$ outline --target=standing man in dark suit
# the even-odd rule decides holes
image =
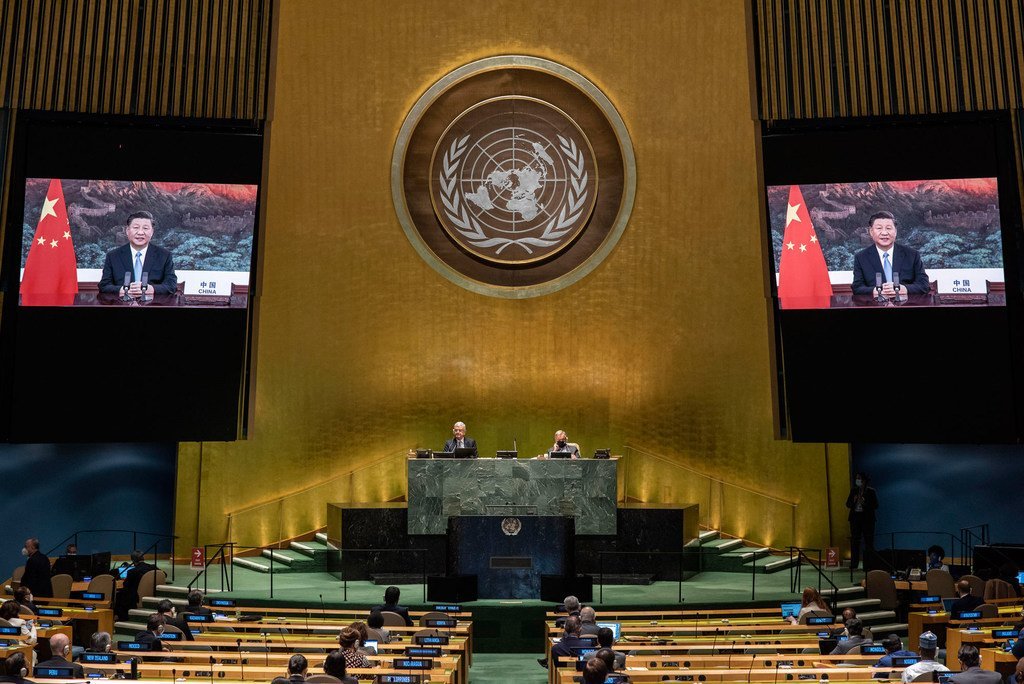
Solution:
[[[26,539],[22,552],[27,558],[24,571],[21,581],[21,585],[29,588],[33,597],[48,598],[53,596],[51,580],[51,569],[48,557],[39,550],[39,540],[35,538]]]
[[[864,472],[858,472],[855,476],[854,485],[845,504],[850,510],[848,518],[851,532],[851,568],[857,568],[861,558],[861,541],[863,540],[865,554],[873,548],[876,513],[878,506],[878,499],[876,490],[868,485],[869,477]]]
[[[138,298],[143,295],[141,284],[142,274],[147,272],[150,291],[154,294],[174,294],[178,288],[171,252],[159,246],[150,244],[154,233],[154,220],[151,213],[143,210],[129,214],[124,232],[128,240],[127,244],[110,251],[106,255],[98,290],[104,293],[121,293],[125,274],[130,273],[130,285],[127,295]]]
[[[854,263],[852,289],[855,294],[873,294],[876,289],[876,274],[882,274],[882,295],[891,298],[900,295],[929,293],[930,284],[919,253],[911,248],[896,243],[897,229],[895,218],[890,212],[882,211],[870,216],[868,226],[868,233],[874,244],[856,254]],[[899,291],[893,286],[893,273],[898,273],[900,281]]]
[[[453,424],[453,438],[448,440],[445,444],[444,449],[445,452],[451,452],[458,448],[466,448],[473,449],[472,458],[477,458],[478,454],[476,441],[472,438],[466,436],[466,424],[460,421]]]

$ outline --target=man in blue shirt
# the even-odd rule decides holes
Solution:
[[[891,634],[882,641],[882,645],[885,647],[886,653],[875,665],[875,667],[893,667],[892,657],[915,657],[919,654],[915,652],[904,650],[900,637],[895,634]]]

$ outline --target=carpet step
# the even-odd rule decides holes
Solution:
[[[263,549],[261,556],[267,559],[271,559],[282,564],[295,572],[315,572],[323,570],[326,562],[326,557],[322,556],[319,562],[314,558],[296,550],[286,549]]]
[[[821,590],[820,594],[824,597],[831,597],[836,593],[840,599],[860,597],[865,596],[865,589],[859,585],[854,585],[856,586],[840,587],[839,586],[838,591],[830,588]]]
[[[246,569],[269,574],[271,571],[271,564],[273,564],[273,571],[275,574],[280,573],[287,573],[296,572],[290,566],[275,560],[272,562],[269,558],[261,557],[236,557],[232,561],[235,566]]]
[[[337,547],[330,543],[328,539],[327,534],[323,532],[319,532],[315,534],[315,540],[320,543],[324,544],[328,549],[333,550],[337,550]]]
[[[717,554],[706,554],[702,560],[704,571],[731,572],[750,572],[748,563],[768,555],[771,551],[766,547],[741,547],[735,550]]]
[[[876,611],[862,612],[858,611],[857,618],[874,630],[876,623],[893,620],[897,617],[894,611],[884,610],[880,610]]]
[[[887,624],[870,625],[875,640],[879,641],[888,635],[894,633],[901,636],[907,635],[909,627],[907,623],[885,623]]]
[[[796,564],[796,559],[792,559],[787,556],[783,557],[779,556],[767,555],[746,563],[743,566],[746,572],[751,572],[751,566],[760,569],[763,573],[768,574],[787,570],[792,566]]]
[[[702,550],[707,557],[711,554],[719,554],[742,549],[744,546],[742,539],[715,539],[701,545]]]
[[[881,603],[880,599],[864,598],[855,598],[853,599],[841,600],[837,602],[837,609],[841,611],[847,608],[853,608],[859,613],[863,610],[878,607]]]
[[[305,541],[301,542],[293,541],[290,544],[290,549],[308,558],[312,559],[316,562],[325,565],[327,560],[328,555],[332,550],[327,544],[319,541]]]

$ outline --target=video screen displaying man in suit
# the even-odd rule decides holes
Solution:
[[[139,297],[143,295],[142,282],[143,273],[147,274],[149,290],[153,294],[171,294],[176,292],[177,282],[171,251],[157,245],[151,244],[155,231],[153,215],[147,211],[137,211],[128,215],[124,233],[128,240],[127,244],[107,252],[104,262],[99,288],[103,293],[117,293],[122,290],[126,274],[130,274],[130,285],[126,294],[132,297]]]
[[[871,294],[876,292],[876,274],[880,274],[882,286],[879,294],[886,297],[904,296],[908,294],[923,294],[929,292],[929,280],[919,253],[912,248],[896,243],[898,229],[895,216],[887,211],[879,211],[870,216],[868,222],[868,233],[874,245],[860,251],[855,255],[852,287],[854,294]],[[898,274],[899,279],[898,292],[894,281],[894,274]]]

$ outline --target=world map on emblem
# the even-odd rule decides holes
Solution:
[[[595,156],[584,133],[563,111],[538,99],[512,96],[489,99],[461,113],[442,135],[435,148],[430,171],[431,200],[439,222],[459,247],[486,261],[510,264],[528,263],[548,258],[570,245],[585,228],[597,198],[598,179]]]

